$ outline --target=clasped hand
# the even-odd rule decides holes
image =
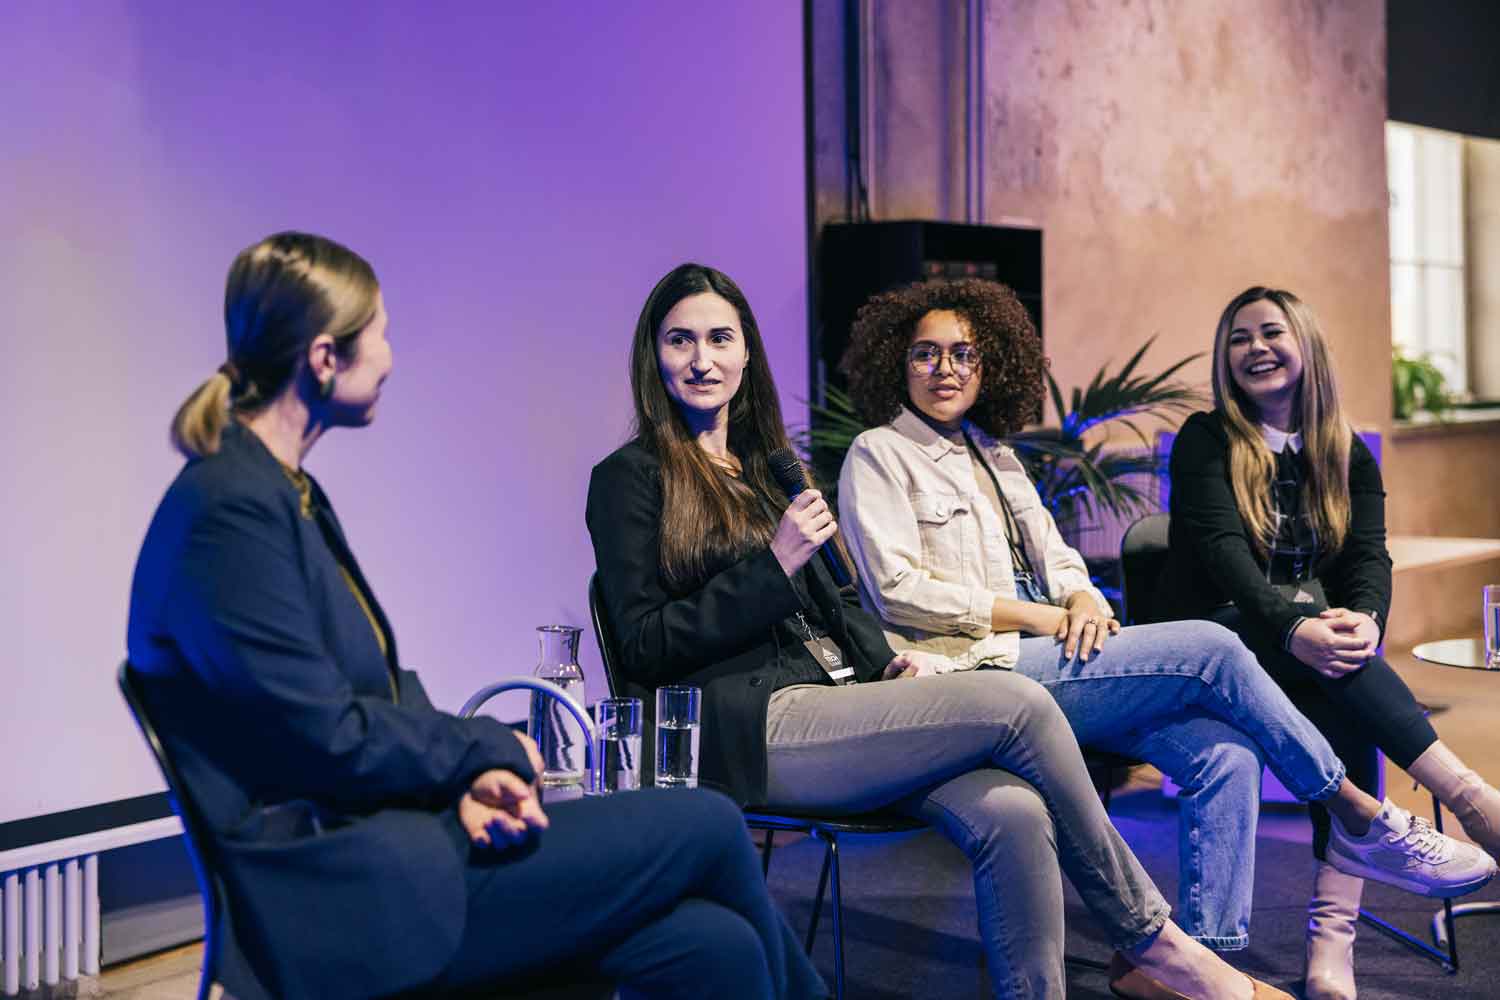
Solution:
[[[1101,610],[1088,591],[1077,591],[1066,600],[1064,607],[1058,609],[1059,617],[1052,634],[1055,640],[1064,643],[1064,659],[1071,660],[1076,656],[1083,662],[1102,651],[1106,638],[1119,632],[1122,624],[1107,610]]]
[[[1358,670],[1375,654],[1380,638],[1378,625],[1369,615],[1343,608],[1331,608],[1321,612],[1317,618],[1305,618],[1294,628],[1288,648],[1295,657],[1324,676],[1335,679]]]
[[[522,842],[526,838],[547,828],[550,822],[542,810],[535,781],[528,783],[512,771],[492,768],[478,775],[458,802],[458,817],[472,844],[500,849]],[[539,777],[543,770],[543,763],[537,745],[525,734],[517,733],[516,737],[525,749],[534,771]]]

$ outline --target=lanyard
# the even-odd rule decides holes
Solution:
[[[1005,534],[1010,551],[1013,571],[1018,578],[1023,576],[1029,583],[1039,580],[1025,546],[1019,523],[995,473],[968,434],[964,431],[964,439],[972,455],[984,469],[993,485],[1000,504]]]

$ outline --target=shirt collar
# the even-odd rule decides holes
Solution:
[[[1274,428],[1262,423],[1260,428],[1268,446],[1273,454],[1278,454],[1284,451],[1289,446],[1293,453],[1300,453],[1302,446],[1302,440],[1299,432],[1290,433]]]
[[[949,452],[955,451],[962,452],[966,450],[963,444],[954,442],[931,426],[904,404],[899,413],[891,422],[892,428],[914,442],[931,458],[935,460]],[[968,430],[968,425],[965,421],[964,429]]]

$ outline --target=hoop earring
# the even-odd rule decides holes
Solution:
[[[326,401],[332,398],[335,388],[336,376],[331,374],[326,380],[321,382],[319,388],[319,396],[321,400]]]

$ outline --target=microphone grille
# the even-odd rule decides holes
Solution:
[[[794,496],[808,487],[802,466],[795,453],[789,448],[780,448],[770,453],[767,460],[772,474],[779,486],[790,496]]]

